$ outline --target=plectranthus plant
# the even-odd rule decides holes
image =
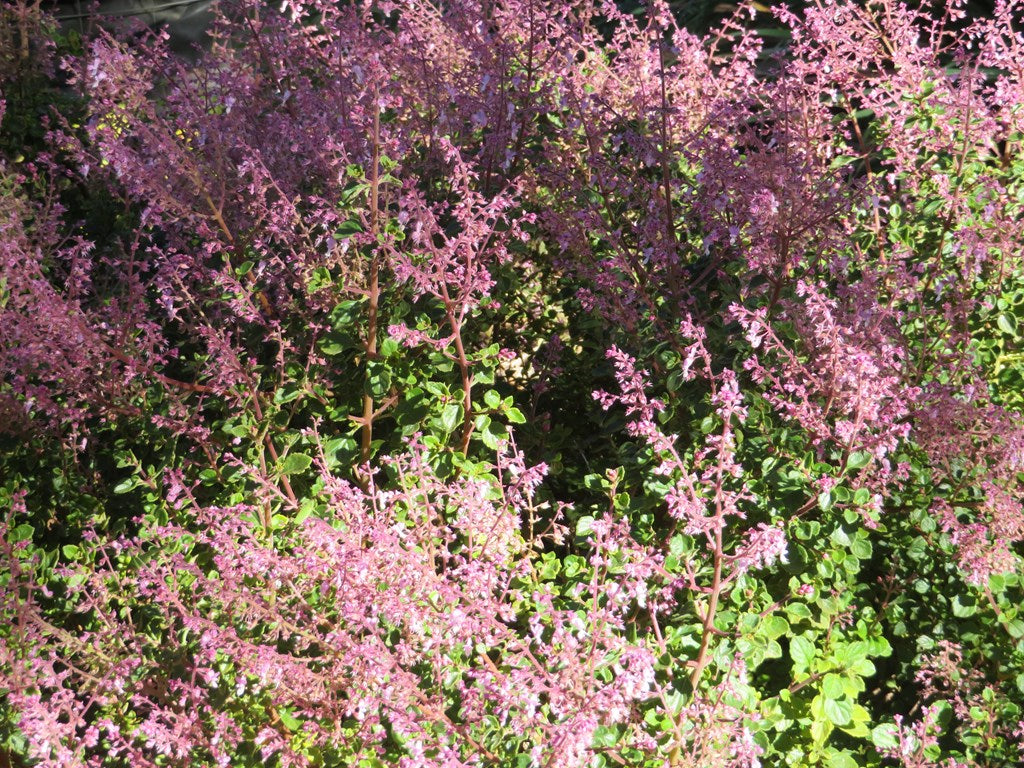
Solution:
[[[38,3],[16,0],[0,16],[0,251],[0,765],[76,768],[195,766],[795,768],[997,768],[1024,760],[1024,617],[1019,616],[1024,545],[1024,358],[1017,324],[1024,318],[1024,6],[877,2],[742,3],[701,33],[680,26],[679,3],[563,0],[222,1],[204,49],[182,59],[158,29],[61,31]]]

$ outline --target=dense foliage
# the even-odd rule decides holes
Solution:
[[[0,763],[48,766],[693,766],[1018,766],[1024,735],[1023,507],[1024,263],[1024,20],[1019,3],[998,1],[988,17],[967,19],[959,2],[921,7],[835,0],[768,9],[746,4],[705,38],[687,32],[658,1],[633,15],[604,0],[464,0],[352,3],[288,0],[279,8],[242,0],[222,4],[211,49],[192,64],[172,56],[159,36],[68,38],[26,0],[2,10],[0,58],[0,549]]]

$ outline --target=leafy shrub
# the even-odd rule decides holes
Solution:
[[[1021,420],[1022,75],[1016,4],[998,3],[991,17],[965,20],[961,8],[832,2],[773,12],[791,42],[769,61],[743,7],[703,39],[681,29],[661,2],[634,16],[607,2],[409,3],[225,3],[210,52],[188,67],[157,36],[135,46],[101,35],[63,65],[77,96],[64,93],[42,145],[4,158],[0,230],[0,407],[4,428],[0,676],[7,752],[29,765],[757,766],[1017,765],[1022,731],[1021,482],[1024,442]],[[5,69],[4,120],[22,121],[36,106]]]

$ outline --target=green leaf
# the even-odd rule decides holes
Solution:
[[[332,332],[318,341],[317,343],[319,350],[329,357],[338,355],[345,351],[349,346],[348,337],[338,333]]]
[[[582,537],[590,536],[593,532],[592,526],[595,520],[594,516],[584,516],[578,520],[576,527],[576,535]]]
[[[492,450],[498,450],[503,442],[508,439],[508,434],[504,426],[495,422],[489,422],[481,431],[481,437],[485,445]]]
[[[862,677],[869,677],[875,674],[876,668],[874,664],[868,659],[864,658],[857,661],[848,667],[848,670],[853,673]]]
[[[442,430],[447,433],[453,432],[458,425],[462,409],[460,405],[456,403],[448,403],[443,409],[438,422]]]
[[[614,747],[621,736],[619,732],[619,728],[615,726],[600,726],[593,732],[592,745],[599,748],[607,748]]]
[[[955,595],[952,601],[952,612],[955,617],[960,618],[965,618],[974,615],[977,611],[977,601],[972,595]]]
[[[870,559],[872,552],[872,546],[870,542],[865,539],[857,538],[851,542],[850,551],[853,555],[862,560]]]
[[[669,539],[669,551],[671,555],[678,558],[683,556],[692,546],[692,541],[689,536],[678,534]]]
[[[837,700],[845,697],[845,687],[843,683],[843,679],[838,675],[833,673],[826,674],[822,682],[822,692],[826,699],[830,699]]]
[[[309,456],[299,453],[291,453],[282,460],[280,468],[280,473],[287,476],[301,472],[307,469],[311,465],[312,460]]]
[[[927,555],[929,548],[925,539],[920,536],[916,536],[906,548],[905,552],[908,558],[912,560],[917,561],[924,559]]]
[[[836,659],[847,668],[851,668],[867,658],[868,652],[868,646],[866,642],[858,640],[845,645],[838,648],[835,653]]]
[[[856,714],[857,710],[855,705],[854,714],[854,722],[848,726],[842,727],[842,730],[846,733],[860,739],[866,738],[871,734],[865,722],[858,722],[856,719]]]
[[[815,718],[811,723],[810,728],[810,732],[815,744],[822,745],[827,741],[833,730],[832,724],[823,718]]]
[[[812,616],[812,612],[806,604],[801,602],[792,602],[786,606],[786,612],[790,621],[795,623],[802,619],[810,619]]]
[[[401,350],[401,344],[395,340],[389,337],[388,337],[381,340],[378,352],[382,358],[389,358],[395,356],[395,354]]]
[[[872,455],[869,452],[859,451],[851,454],[848,458],[846,466],[847,470],[855,470],[860,469],[868,465],[872,459]]]
[[[338,467],[345,463],[344,452],[355,454],[357,447],[356,441],[350,437],[338,437],[327,441],[323,447],[324,455],[328,469],[333,469]]]
[[[790,656],[797,668],[808,669],[815,656],[816,652],[814,644],[804,636],[796,636],[791,639],[790,644]]]
[[[364,231],[361,222],[356,219],[349,219],[339,225],[334,234],[335,238],[342,239],[347,238]]]
[[[1014,315],[1006,313],[1001,313],[997,319],[997,325],[1000,330],[1009,335],[1015,335],[1017,328],[1017,320]]]
[[[868,639],[869,655],[877,657],[887,657],[892,654],[892,646],[885,637],[877,636]]]
[[[521,424],[526,422],[526,417],[517,407],[509,407],[505,413],[510,423]]]
[[[832,543],[840,547],[849,547],[851,543],[851,539],[844,529],[840,527],[833,531],[830,537]]]
[[[850,753],[846,751],[836,752],[829,757],[829,768],[859,768],[857,763]]]
[[[845,695],[854,700],[865,690],[865,685],[862,677],[859,672],[849,671],[850,674],[841,678],[843,691]],[[858,715],[857,706],[855,706],[854,719],[856,722]],[[864,663],[871,664],[866,659]]]
[[[290,382],[281,388],[275,391],[274,398],[274,403],[279,405],[288,403],[297,399],[302,393],[302,389],[294,382]]]
[[[289,731],[294,732],[298,730],[302,724],[300,720],[291,715],[290,711],[284,708],[277,709],[278,716],[282,722]]]
[[[882,724],[875,727],[871,732],[871,740],[875,747],[881,749],[894,748],[899,744],[897,727],[893,724]]]
[[[313,271],[307,284],[310,292],[315,293],[332,284],[332,279],[330,271],[325,267],[316,267]]]
[[[766,637],[773,639],[780,637],[789,633],[790,629],[790,624],[784,617],[775,615],[766,618],[763,625],[763,632]]]
[[[586,561],[583,557],[576,555],[568,555],[564,561],[564,573],[567,578],[571,578],[582,572],[586,569]]]
[[[868,723],[871,719],[871,713],[862,705],[855,703],[853,704],[852,721],[855,723]],[[865,736],[868,734],[865,730]]]
[[[539,573],[541,579],[545,581],[550,581],[555,579],[558,575],[561,569],[561,562],[554,553],[548,552],[541,558]]]
[[[823,707],[825,715],[831,723],[837,726],[844,726],[851,722],[853,710],[853,704],[849,700],[845,699],[825,699]]]
[[[334,329],[338,331],[345,332],[351,331],[357,324],[361,318],[362,310],[362,302],[359,300],[347,300],[338,304],[331,312],[330,321]]]
[[[365,390],[367,394],[376,399],[381,398],[388,394],[392,381],[390,368],[386,362],[379,360],[371,360],[367,367],[367,373]]]

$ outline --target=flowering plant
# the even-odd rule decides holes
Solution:
[[[1019,764],[1024,715],[1024,620],[1020,618],[1024,456],[1020,350],[1024,86],[1017,3],[999,0],[990,15],[967,17],[962,4],[824,1],[770,10],[781,47],[769,50],[759,3],[744,4],[706,36],[684,30],[663,1],[632,15],[610,1],[287,2],[279,8],[238,0],[220,6],[209,49],[188,62],[172,55],[162,34],[61,39],[28,1],[1,17],[1,33],[31,43],[0,63],[0,116],[19,138],[0,143],[0,550],[0,762],[47,766],[723,766],[1006,766]],[[66,79],[44,120],[28,131],[46,73]]]

